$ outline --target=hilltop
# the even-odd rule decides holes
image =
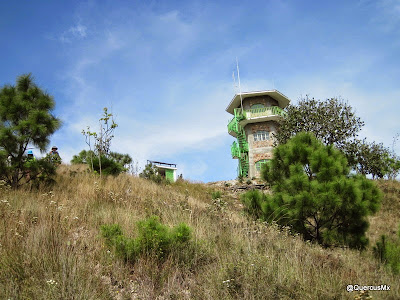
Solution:
[[[0,186],[0,299],[354,299],[357,293],[348,293],[345,288],[349,284],[371,285],[386,284],[391,286],[390,291],[371,292],[372,299],[400,299],[400,276],[393,274],[373,258],[371,248],[382,233],[395,236],[400,218],[400,183],[384,181],[377,182],[385,194],[381,210],[374,216],[370,218],[371,224],[368,234],[370,245],[364,253],[346,249],[324,249],[317,245],[303,242],[299,236],[290,234],[288,230],[251,221],[243,214],[238,192],[231,193],[229,184],[204,184],[181,181],[167,185],[158,185],[150,181],[124,174],[114,177],[100,178],[86,172],[83,166],[61,166],[58,171],[57,184],[50,189],[37,191],[20,190],[13,191]],[[127,235],[133,237],[137,234],[135,223],[153,215],[158,216],[161,222],[171,227],[183,222],[192,228],[192,234],[198,248],[189,260],[180,262],[171,257],[159,262],[149,257],[142,257],[135,262],[125,262],[108,249],[100,233],[100,226],[106,224],[119,224]]]

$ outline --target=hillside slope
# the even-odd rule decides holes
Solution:
[[[207,185],[181,182],[165,186],[126,175],[106,178],[102,181],[79,168],[61,166],[57,180],[58,184],[49,191],[13,191],[0,188],[0,299],[353,299],[358,294],[345,291],[348,284],[372,285],[385,284],[392,286],[390,291],[370,292],[373,299],[400,299],[400,277],[391,273],[373,259],[370,249],[362,253],[345,249],[326,249],[304,242],[298,237],[276,227],[250,221],[242,214],[239,200],[223,192],[222,199],[213,200],[211,194],[213,189]],[[134,263],[127,263],[115,256],[113,251],[105,246],[99,230],[100,225],[118,223],[129,236],[136,236],[135,222],[156,214],[163,223],[172,226],[184,222],[192,228],[198,248],[189,263],[179,263],[171,257],[160,263],[148,257],[143,257]],[[372,241],[388,230],[397,230],[400,212],[399,195],[399,183],[390,183],[381,212],[372,218],[370,237]]]

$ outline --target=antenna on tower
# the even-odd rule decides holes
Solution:
[[[235,76],[234,72],[233,70],[232,76],[234,84],[234,91],[236,95],[237,89],[237,88]]]
[[[241,108],[243,112],[242,94],[241,91],[240,79],[240,75],[238,61],[237,57],[236,56],[237,69],[238,77],[239,89],[239,93],[241,101]]]

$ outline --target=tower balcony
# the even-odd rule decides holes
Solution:
[[[286,117],[287,113],[281,108],[277,106],[270,106],[272,107],[267,107],[251,109],[246,110],[239,108],[234,109],[234,118],[229,122],[228,126],[228,130],[229,134],[235,137],[237,136],[238,128],[240,124],[241,128],[250,123],[262,122],[269,121],[278,120],[282,118]]]

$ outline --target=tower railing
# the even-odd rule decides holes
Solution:
[[[285,117],[287,116],[287,112],[286,112],[281,108],[277,106],[272,106],[270,107],[259,108],[253,109],[244,110],[240,108],[238,108],[234,109],[234,116],[230,121],[228,124],[228,131],[230,132],[234,132],[238,131],[238,130],[237,126],[239,121],[246,119],[248,120],[261,117],[276,116]]]
[[[272,107],[267,107],[243,110],[239,108],[234,109],[234,114],[236,118],[249,119],[260,117],[275,116],[275,115],[283,117],[287,117],[287,113],[281,108],[277,106],[270,106]]]

